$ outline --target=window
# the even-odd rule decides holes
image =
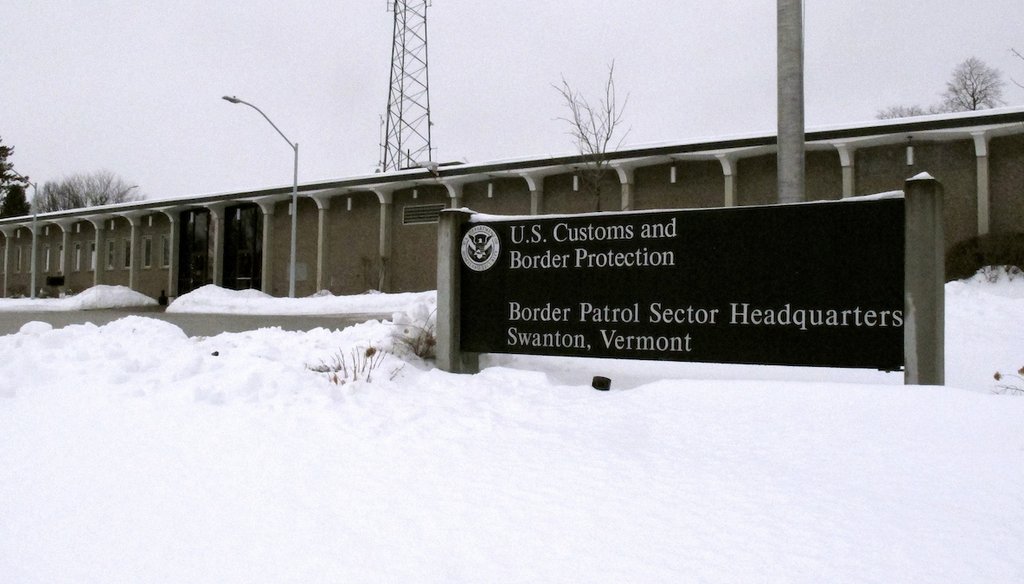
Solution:
[[[74,271],[76,272],[81,271],[82,261],[82,248],[81,243],[77,242],[74,245],[74,255],[75,253],[74,262]]]
[[[161,237],[161,267],[166,268],[170,268],[171,258],[170,239],[166,234]]]
[[[97,251],[95,242],[90,242],[89,247],[89,252],[88,256],[90,271],[95,271],[97,268]]]
[[[115,264],[116,248],[116,242],[113,240],[108,240],[107,244],[107,256],[106,267],[108,270],[112,270]]]
[[[128,270],[131,266],[132,255],[131,240],[125,239],[123,242],[123,268]]]
[[[51,259],[51,249],[49,245],[43,247],[43,273],[50,273]]]
[[[63,245],[62,244],[58,246],[58,257],[59,273],[63,275],[65,272],[65,257]]]
[[[19,274],[22,270],[23,246],[17,246],[16,249],[16,253],[15,272]]]
[[[152,265],[152,238],[147,236],[143,239],[142,256],[142,268],[150,268]]]

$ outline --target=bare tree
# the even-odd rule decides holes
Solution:
[[[996,107],[1004,103],[1002,99],[1002,94],[1004,83],[1000,71],[988,66],[982,61],[974,57],[970,57],[958,65],[953,71],[951,80],[946,84],[947,88],[943,96],[943,104],[948,112],[971,111]]]
[[[138,185],[130,185],[124,179],[112,172],[104,170],[91,173],[71,175],[58,181],[47,181],[40,190],[39,199],[36,203],[38,211],[45,212],[134,201],[145,198],[136,191]]]
[[[1012,54],[1023,61],[1024,61],[1024,54],[1023,54],[1014,48],[1011,48],[1010,50]],[[1014,79],[1011,78],[1014,84],[1024,89],[1024,85]]]
[[[942,96],[942,102],[926,107],[915,105],[896,105],[877,111],[876,119],[886,119],[910,117],[933,114],[975,110],[996,107],[1003,103],[1002,94],[1004,83],[999,70],[989,67],[982,61],[974,57],[970,57],[956,66]],[[1024,58],[1018,53],[1011,49],[1019,57]]]
[[[562,97],[569,114],[559,119],[567,123],[568,129],[586,163],[579,173],[585,188],[595,200],[596,211],[601,211],[601,182],[608,168],[607,152],[621,127],[622,118],[628,98],[628,94],[619,105],[614,79],[614,61],[608,66],[608,76],[604,88],[604,96],[594,105],[578,90],[573,88],[563,75],[560,85],[553,85]],[[628,131],[627,129],[614,145],[617,150]]]
[[[932,105],[925,107],[914,104],[915,105],[896,105],[880,110],[876,114],[876,119],[890,119],[911,117],[944,113],[950,112],[944,105]]]
[[[876,119],[890,119],[911,117],[925,115],[930,112],[921,106],[915,105],[894,105],[878,111],[876,114]]]

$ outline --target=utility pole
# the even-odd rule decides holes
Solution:
[[[805,201],[805,158],[803,36],[803,13],[802,0],[777,0],[778,142],[777,158],[778,198],[779,203],[792,203]]]
[[[430,4],[430,0],[389,0],[389,8],[394,14],[392,57],[388,101],[381,152],[380,171],[385,172],[416,166],[423,162],[432,161],[429,91],[426,11]]]

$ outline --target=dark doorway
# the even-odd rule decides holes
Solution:
[[[257,204],[243,204],[226,208],[225,213],[225,230],[223,284],[225,288],[240,290],[245,289],[261,289],[262,245],[262,213]]]
[[[181,212],[179,220],[180,228],[180,241],[178,291],[179,295],[185,294],[204,285],[212,283],[212,275],[210,267],[211,249],[212,241],[210,237],[210,214],[208,210],[190,210]]]

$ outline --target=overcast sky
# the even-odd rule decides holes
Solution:
[[[15,149],[14,168],[41,184],[74,173],[108,169],[137,185],[150,198],[176,197],[291,184],[292,150],[254,110],[219,99],[234,94],[259,106],[300,149],[299,182],[340,178],[371,173],[379,160],[380,119],[386,108],[393,21],[385,0],[226,1],[56,0],[26,2],[0,1],[0,138]],[[473,162],[574,152],[561,121],[563,104],[552,86],[563,76],[586,93],[596,95],[613,58],[620,95],[630,94],[625,117],[630,132],[623,146],[775,131],[775,1],[583,0],[496,2],[436,0],[429,10],[429,59],[435,160]],[[1004,72],[1007,105],[1024,105],[1024,91],[1009,80],[1024,82],[1024,62],[1010,55],[1011,46],[1024,52],[1024,3],[1020,0],[805,0],[806,119],[808,127],[869,121],[886,105],[936,103],[955,64],[973,55]]]

